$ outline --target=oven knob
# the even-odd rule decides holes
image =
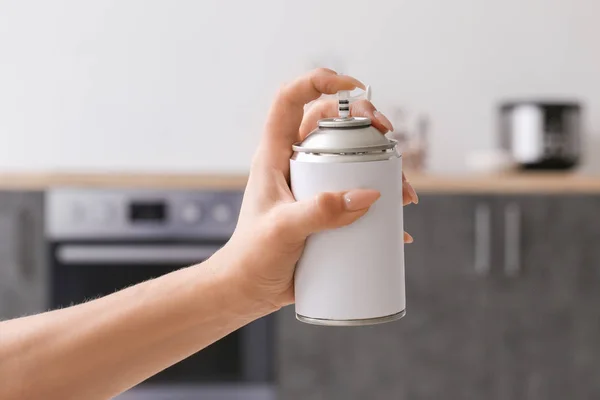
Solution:
[[[228,206],[224,204],[218,204],[212,209],[212,213],[213,219],[217,221],[218,222],[223,223],[230,222],[232,218],[232,214],[233,214],[229,206]]]
[[[184,221],[188,223],[196,223],[200,221],[202,213],[200,206],[196,204],[188,204],[183,207],[181,212],[181,216]]]

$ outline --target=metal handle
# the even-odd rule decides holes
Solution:
[[[23,209],[19,212],[17,221],[18,227],[18,262],[20,271],[23,278],[30,281],[33,277],[35,272],[34,267],[34,248],[28,244],[34,240],[32,226],[33,222],[30,214],[27,209]]]
[[[480,274],[487,275],[491,269],[491,210],[489,205],[484,203],[477,204],[475,215],[475,271]]]
[[[505,207],[505,260],[504,271],[507,276],[515,276],[519,274],[521,269],[520,262],[520,234],[521,214],[520,207],[515,203],[511,203]]]
[[[98,264],[108,264],[112,265],[119,264],[123,265],[134,264],[150,264],[152,265],[170,263],[181,264],[194,263],[206,260],[216,252],[222,246],[209,245],[98,245],[61,245],[56,252],[56,256],[59,263],[66,264],[77,264],[81,265]]]

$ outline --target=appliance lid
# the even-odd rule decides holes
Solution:
[[[500,105],[500,110],[510,110],[514,108],[523,106],[548,107],[556,107],[570,109],[579,109],[583,108],[582,103],[576,100],[566,99],[554,99],[550,98],[546,99],[536,99],[533,98],[529,99],[518,99],[503,101]]]

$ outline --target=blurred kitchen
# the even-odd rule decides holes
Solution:
[[[246,177],[269,105],[279,85],[319,65],[353,75],[373,88],[373,102],[396,126],[390,137],[400,141],[406,173],[421,198],[419,204],[405,207],[404,224],[416,241],[406,247],[407,315],[397,322],[362,328],[315,327],[295,321],[293,306],[254,323],[133,389],[149,399],[499,399],[600,399],[600,225],[595,220],[600,214],[600,53],[598,47],[600,3],[589,0],[553,1],[542,0],[300,1],[29,1],[0,1],[0,320],[80,302],[207,258],[226,242],[234,228]],[[147,230],[129,222],[168,219]]]

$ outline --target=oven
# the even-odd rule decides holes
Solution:
[[[62,188],[50,190],[46,196],[46,233],[50,246],[50,308],[63,307],[89,300],[205,260],[226,243],[235,228],[242,198],[242,192],[227,191],[119,190]],[[275,398],[274,369],[274,325],[272,316],[267,316],[252,323],[216,342],[200,352],[163,371],[118,397],[118,399],[182,399],[227,400],[231,399],[270,400]]]

